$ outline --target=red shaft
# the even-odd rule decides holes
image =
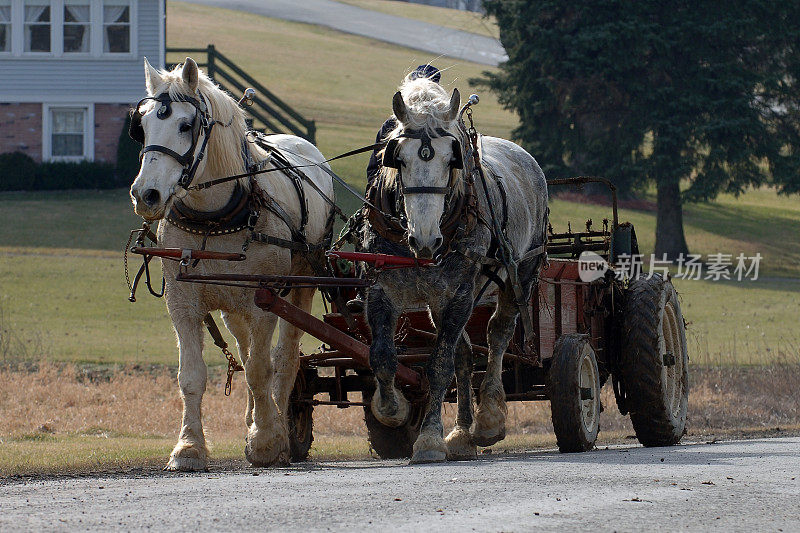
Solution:
[[[255,304],[261,309],[271,312],[295,326],[334,348],[347,354],[359,365],[369,368],[369,346],[355,339],[338,329],[320,320],[288,302],[269,289],[256,289],[255,294]],[[397,365],[396,380],[401,384],[419,388],[422,382],[418,373],[412,369],[401,364]]]

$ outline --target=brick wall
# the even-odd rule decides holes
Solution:
[[[28,155],[38,162],[42,160],[42,103],[0,103],[0,153],[20,151]]]
[[[95,104],[94,111],[95,130],[94,133],[94,160],[97,161],[116,163],[118,143],[130,106],[126,104]]]

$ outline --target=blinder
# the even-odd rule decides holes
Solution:
[[[171,102],[181,102],[188,103],[195,108],[195,125],[199,122],[200,128],[193,128],[191,147],[183,154],[179,154],[170,148],[160,145],[145,145],[140,152],[140,159],[146,152],[159,152],[168,155],[174,159],[184,168],[179,184],[185,188],[191,183],[200,161],[203,159],[206,146],[212,129],[216,122],[209,116],[207,106],[201,95],[199,100],[189,95],[177,95],[173,97],[166,92],[158,96],[144,98],[138,102],[135,108],[131,110],[129,132],[130,138],[144,146],[145,138],[142,120],[144,114],[141,110],[142,105],[151,100],[160,104],[155,115],[161,120],[167,119],[172,113]],[[205,136],[199,153],[196,160],[194,156],[201,128]]]
[[[431,138],[427,131],[423,129],[421,130],[409,130],[402,132],[399,136],[389,140],[384,150],[383,161],[383,166],[391,168],[400,169],[402,162],[397,159],[397,152],[399,140],[402,138],[420,139],[421,143],[418,153],[419,158],[425,162],[432,160],[435,155],[435,151],[431,143]],[[450,163],[451,169],[463,169],[463,159],[460,141],[452,134],[443,129],[439,128],[436,131],[438,137],[452,137],[452,157]]]
[[[142,124],[142,114],[140,114],[137,107],[137,109],[131,109],[130,112],[129,137],[136,142],[143,145],[144,143],[144,132]]]

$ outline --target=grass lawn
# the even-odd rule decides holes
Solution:
[[[137,304],[127,303],[121,256],[130,229],[140,227],[125,190],[0,194],[0,326],[7,330],[0,347],[13,345],[24,356],[45,356],[58,360],[104,363],[120,362],[175,363],[175,341],[163,303],[142,292]],[[169,46],[204,46],[211,42],[305,115],[317,120],[321,150],[330,155],[373,141],[378,124],[390,113],[390,99],[404,73],[419,63],[433,59],[426,54],[314,26],[285,22],[228,10],[175,2],[168,2]],[[695,354],[713,360],[749,363],[764,357],[771,360],[796,352],[797,282],[771,280],[755,283],[679,282]],[[797,237],[800,211],[795,198],[780,197],[768,189],[759,189],[736,198],[726,194],[709,203],[685,206],[685,230],[691,252],[705,255],[716,252],[762,254],[761,276],[800,278],[800,241]],[[598,227],[610,211],[602,206],[555,199],[551,204],[551,218],[556,231],[565,231],[568,219],[576,229],[590,216]],[[481,132],[507,137],[518,122],[514,115],[501,109],[492,94],[485,93],[475,115]],[[653,211],[622,209],[619,219],[634,222],[643,253],[652,253],[655,217]],[[485,70],[484,66],[443,58],[436,63],[450,69],[444,75],[445,84],[469,92],[466,80]],[[335,163],[334,167],[356,187],[362,188],[366,156]],[[369,4],[376,9],[408,9],[407,15],[441,13],[432,8],[384,1]],[[352,213],[357,203],[344,193],[338,195],[345,210]],[[214,365],[223,360],[211,349],[207,360]]]
[[[96,192],[30,193],[0,193],[0,252],[0,296],[4,325],[22,344],[28,356],[44,355],[55,360],[101,363],[176,363],[175,341],[163,301],[150,297],[142,287],[137,304],[128,303],[121,256],[129,229],[138,225],[124,190]],[[700,362],[738,362],[746,364],[797,356],[800,339],[795,329],[800,282],[774,279],[745,283],[676,280],[688,322],[693,358]],[[785,220],[798,220],[800,211],[791,200],[760,189],[738,199],[724,196],[716,203],[687,206],[687,237],[693,252],[706,254],[721,251],[732,253],[760,251],[764,257],[761,275],[800,277],[797,264],[791,264],[791,258],[800,254],[800,244],[786,233],[773,222],[776,215]],[[565,228],[568,218],[576,223],[591,216],[598,224],[607,211],[601,206],[556,200],[551,205],[554,228]],[[644,253],[652,251],[654,213],[642,211],[622,210],[621,219],[634,221]],[[223,363],[215,349],[206,350],[209,364]],[[36,213],[47,213],[47,223],[29,217]],[[305,337],[306,350],[317,345],[313,339]],[[744,227],[730,222],[734,218],[746,221]],[[16,225],[17,220],[31,220],[31,225]]]
[[[378,128],[391,113],[391,99],[404,75],[418,65],[433,61],[441,69],[447,69],[443,74],[443,83],[448,90],[458,87],[464,99],[469,93],[468,79],[479,75],[490,67],[444,57],[438,58],[426,52],[396,46],[315,26],[276,20],[235,11],[170,1],[168,5],[168,47],[203,47],[211,43],[274,93],[308,118],[317,120],[319,150],[330,156],[373,142]],[[483,133],[507,137],[518,122],[516,116],[500,107],[494,95],[482,91],[481,103],[475,112],[475,120]],[[333,164],[333,169],[353,183],[363,187],[367,156],[356,156]],[[169,61],[183,59],[178,56],[168,56]],[[402,4],[403,8],[414,9],[412,4]]]
[[[437,7],[392,0],[335,0],[339,2],[402,17],[419,20],[454,29],[478,34],[495,38],[499,38],[499,28],[493,18],[486,18],[478,13]]]

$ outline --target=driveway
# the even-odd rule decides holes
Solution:
[[[327,0],[186,0],[192,3],[238,10],[273,18],[324,26],[343,32],[362,36],[428,52],[432,60],[441,55],[492,66],[507,59],[504,49],[497,39],[431,24],[416,20],[395,16]]]
[[[169,474],[158,472],[132,472],[110,476],[0,482],[0,531],[79,530],[234,531],[502,531],[712,531],[798,531],[800,516],[800,437],[681,445],[667,448],[615,447],[577,454],[540,451],[521,454],[481,456],[478,461],[409,466],[399,461],[308,462],[284,468],[254,469],[241,465],[199,474]]]

